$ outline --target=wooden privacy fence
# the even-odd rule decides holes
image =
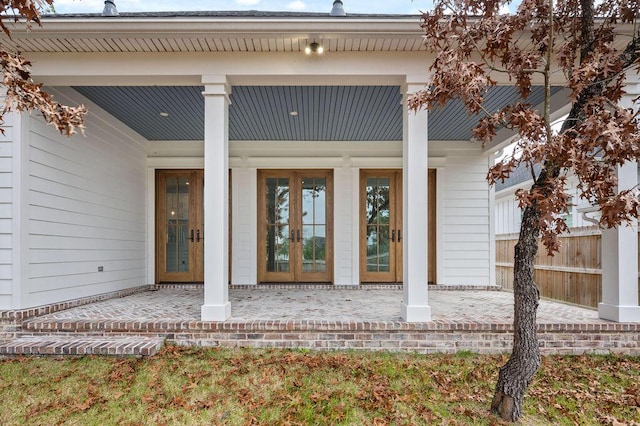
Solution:
[[[552,257],[546,255],[546,249],[540,241],[537,255],[534,262],[535,266],[534,279],[540,290],[541,296],[595,308],[601,300],[602,288],[601,249],[601,230],[596,227],[573,228],[571,233],[561,237],[561,247],[559,252]],[[496,235],[496,282],[505,289],[513,289],[513,274],[514,248],[518,238],[517,234]]]

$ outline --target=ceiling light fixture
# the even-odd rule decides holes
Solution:
[[[298,112],[296,111],[290,111],[289,114],[291,116],[297,116],[298,114]]]
[[[169,115],[169,113],[167,112],[160,112],[159,115],[163,117],[168,117]]]
[[[310,43],[305,49],[305,54],[309,55],[313,53],[320,55],[324,52],[324,48],[318,43],[314,41],[315,42]]]

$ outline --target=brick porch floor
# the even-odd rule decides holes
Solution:
[[[200,321],[200,308],[203,301],[203,289],[191,286],[184,287],[168,286],[159,289],[101,301],[24,319],[14,337],[33,339],[110,339],[138,337],[142,339],[160,339],[183,345],[275,347],[297,347],[323,349],[342,348],[373,350],[401,350],[423,352],[453,352],[461,350],[490,353],[510,351],[512,341],[512,313],[513,295],[507,291],[433,290],[429,292],[429,302],[432,309],[432,321],[427,323],[405,323],[400,317],[400,306],[403,293],[400,287],[343,289],[318,286],[281,286],[229,289],[233,317],[222,323]],[[541,350],[545,353],[582,353],[587,352],[640,354],[640,324],[618,324],[598,319],[594,310],[543,300],[538,310],[538,324]]]

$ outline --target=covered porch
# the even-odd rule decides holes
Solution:
[[[283,262],[271,262],[294,283],[326,283],[336,288],[385,283],[403,283],[402,287],[387,290],[392,298],[371,306],[394,311],[390,331],[442,327],[429,302],[429,281],[444,286],[490,286],[495,283],[495,256],[493,224],[493,192],[485,179],[495,151],[513,135],[503,133],[495,145],[484,147],[470,143],[474,121],[455,102],[431,112],[408,112],[407,97],[426,86],[429,60],[422,49],[422,34],[415,16],[355,16],[342,19],[304,14],[265,17],[224,15],[213,12],[180,17],[139,15],[104,20],[101,16],[54,16],[47,18],[46,31],[15,32],[11,48],[28,52],[34,63],[33,76],[65,104],[85,103],[89,109],[84,138],[66,139],[36,116],[14,114],[5,124],[7,149],[5,205],[15,206],[4,234],[5,275],[0,290],[0,309],[7,312],[38,307],[176,281],[173,276],[162,279],[162,256],[169,240],[184,242],[197,274],[183,281],[205,283],[196,294],[201,314],[160,324],[175,337],[194,324],[199,333],[245,324],[238,320],[236,292],[249,298],[267,282],[281,282],[282,275],[268,279],[264,264],[281,253],[274,242],[298,246],[280,260],[298,260],[284,272]],[[275,177],[296,180],[287,190],[304,187],[299,178],[309,170],[322,172],[323,185],[335,188],[325,196],[325,209],[311,225],[321,230],[307,247],[299,192],[293,197],[296,215],[269,224],[263,211],[265,181],[273,170],[284,173]],[[201,193],[188,201],[197,219],[170,235],[167,224],[158,221],[161,211],[157,175],[164,170],[196,173]],[[369,224],[367,181],[387,179],[388,203],[396,210]],[[517,92],[503,81],[487,93],[492,109],[508,103]],[[321,278],[306,279],[306,248],[321,254],[311,260],[323,269]],[[612,310],[616,315],[626,294],[613,279]],[[556,114],[568,104],[565,94],[556,86],[552,102]],[[324,56],[304,54],[304,47],[314,41],[326,46]],[[332,304],[318,296],[313,299],[315,310]],[[529,102],[539,105],[542,89],[534,89]],[[275,322],[274,331],[294,320],[257,319]],[[266,225],[278,228],[269,241]],[[186,256],[173,263],[186,270]],[[180,214],[165,205],[165,215]],[[213,339],[191,336],[191,340],[206,342]],[[141,322],[148,331],[154,322]],[[373,272],[387,274],[382,278],[371,276]],[[232,286],[248,284],[248,291]],[[180,216],[170,226],[179,227]]]

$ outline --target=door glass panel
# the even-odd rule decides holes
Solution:
[[[266,178],[266,228],[266,254],[267,272],[286,272],[290,271],[289,220],[289,179],[285,178]]]
[[[167,241],[165,250],[166,258],[166,272],[189,272],[189,234],[189,181],[187,177],[167,177],[166,182],[166,223]]]
[[[367,258],[366,263],[368,272],[386,272],[390,271],[389,257],[390,243],[389,239],[390,227],[390,182],[389,178],[379,178],[373,177],[367,178],[366,187],[366,204],[365,208],[366,218],[366,231],[367,237],[366,241],[367,253]]]
[[[303,272],[326,272],[326,178],[303,178],[302,183],[302,266]]]

